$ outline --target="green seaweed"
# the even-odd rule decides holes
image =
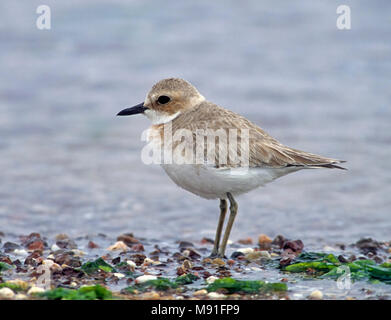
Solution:
[[[123,288],[121,291],[122,294],[134,294],[136,292],[137,288],[134,286],[130,286]]]
[[[128,263],[124,261],[121,262],[115,265],[115,266],[118,271],[119,269],[121,273],[125,274],[126,277],[133,279],[138,276],[138,273],[130,270],[130,267]]]
[[[152,287],[158,290],[164,291],[172,288],[174,289],[178,287],[177,283],[173,282],[167,278],[161,277],[157,278],[159,279],[154,280],[150,280],[141,285],[147,287]]]
[[[4,262],[0,262],[0,272],[4,271],[5,270],[11,269],[12,267],[12,266]]]
[[[136,290],[139,291],[145,291],[148,289],[152,288],[159,291],[165,291],[169,289],[174,289],[178,287],[178,285],[167,278],[161,277],[158,278],[158,279],[146,281],[146,282],[127,287],[122,290],[126,293],[130,293],[133,294]]]
[[[92,286],[88,286],[82,287],[76,290],[77,289],[58,288],[40,293],[37,294],[37,296],[44,297],[50,300],[110,300],[112,297],[112,293],[107,289],[99,285]]]
[[[238,292],[251,293],[255,293],[275,291],[286,291],[288,286],[284,283],[268,283],[261,281],[242,281],[229,278],[225,278],[217,280],[206,288],[209,292],[223,289],[231,293]],[[175,289],[182,285],[193,283],[196,280],[200,278],[193,274],[187,274],[178,277],[173,281],[167,278],[160,277],[158,279],[146,281],[145,283],[127,287],[122,290],[123,293],[135,293],[135,291],[145,291],[150,288],[152,288],[156,290],[165,291],[169,289]]]
[[[326,272],[331,270],[335,268],[335,265],[329,263],[318,261],[313,261],[309,262],[303,262],[290,265],[286,266],[285,269],[286,271],[295,272],[304,272],[309,269],[314,269],[321,272],[326,271]]]
[[[363,260],[357,260],[353,262],[342,263],[333,254],[319,253],[309,253],[303,253],[297,258],[295,263],[284,267],[283,270],[296,273],[305,272],[309,270],[313,271],[321,278],[332,278],[337,279],[349,269],[351,280],[360,280],[364,279],[377,282],[376,280],[387,283],[391,283],[391,263],[383,263],[378,265],[372,260],[367,259]],[[344,267],[343,269],[339,267]]]
[[[253,281],[249,280],[245,281],[233,279],[234,278],[226,277],[228,278],[217,279],[206,288],[209,292],[221,290],[225,290],[229,293],[243,292],[244,293],[254,293],[276,291],[286,291],[288,286],[284,283],[268,283],[258,280]]]
[[[179,276],[175,279],[175,283],[179,285],[181,285],[190,284],[199,279],[199,277],[193,274],[189,273],[187,274],[186,274]]]
[[[117,269],[118,268],[128,267],[129,266],[127,262],[123,261],[117,264],[116,265]]]
[[[175,289],[180,286],[193,283],[196,280],[200,278],[193,274],[189,273],[178,277],[173,281],[167,278],[159,277],[158,279],[146,281],[145,283],[137,284],[133,286],[128,286],[122,290],[126,293],[131,293],[131,294],[135,292],[135,290],[141,291],[145,291],[150,288],[160,291],[165,291],[171,289]]]
[[[4,283],[0,283],[0,288],[2,288],[6,287],[13,290],[14,291],[24,291],[24,288],[19,285],[13,283],[5,282]]]
[[[89,261],[82,265],[80,269],[85,272],[85,273],[90,275],[99,271],[110,272],[116,272],[116,269],[112,266],[106,262],[100,257],[94,261]]]

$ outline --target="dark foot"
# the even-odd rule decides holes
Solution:
[[[218,252],[212,252],[209,256],[209,258],[213,258],[211,259],[215,258],[219,257],[219,256]]]
[[[216,258],[226,259],[228,258],[224,255],[220,255],[222,254],[216,252],[212,252],[209,256],[209,258],[213,259]]]

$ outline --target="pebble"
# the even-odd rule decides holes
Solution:
[[[62,267],[64,270],[66,266],[76,268],[80,267],[82,264],[81,260],[78,258],[68,253],[62,253],[55,256],[55,263],[56,263]]]
[[[128,251],[129,249],[129,247],[122,241],[118,241],[113,245],[108,247],[107,250],[112,251],[122,250],[123,251]]]
[[[28,254],[28,252],[24,249],[15,249],[14,252],[15,255],[20,256],[27,256]]]
[[[228,265],[231,266],[235,264],[235,261],[231,259],[230,258],[227,262]]]
[[[334,252],[338,251],[338,249],[330,246],[328,246],[327,245],[323,247],[323,250],[326,251],[330,252]]]
[[[45,290],[43,288],[35,286],[34,286],[30,288],[27,293],[29,295],[31,295],[44,292]]]
[[[52,261],[54,260],[47,259],[45,260],[44,261],[43,259],[42,264],[45,265],[50,268],[53,264],[54,264],[56,263]]]
[[[244,257],[244,254],[242,252],[236,251],[232,253],[230,258],[233,259],[238,259]]]
[[[247,248],[241,248],[237,249],[237,252],[240,252],[246,255],[247,254],[255,251],[254,250],[254,249],[249,247]]]
[[[373,256],[373,260],[378,264],[380,264],[384,261],[378,256],[375,256],[374,258]]]
[[[239,238],[238,243],[248,245],[253,243],[253,242],[252,238],[249,237],[244,239],[240,239]]]
[[[127,260],[126,262],[130,267],[133,272],[136,267],[136,263],[131,260]]]
[[[59,264],[55,263],[54,263],[50,266],[50,270],[53,272],[62,272],[63,270],[63,269]],[[49,261],[51,261],[50,259]]]
[[[37,241],[32,242],[27,246],[29,247],[27,247],[29,251],[33,251],[37,250],[42,251],[44,248],[44,244],[41,240],[37,240]]]
[[[51,247],[51,251],[55,252],[56,251],[61,250],[61,249],[57,244],[53,244]]]
[[[68,235],[64,234],[58,234],[58,236],[57,234],[55,238],[58,242],[60,240],[64,240],[69,239]]]
[[[258,251],[261,253],[261,257],[269,259],[271,259],[271,255],[268,251],[264,250],[266,251]]]
[[[131,246],[131,250],[134,251],[141,252],[145,250],[143,245],[140,243],[136,244],[135,244]]]
[[[7,283],[14,284],[20,287],[21,289],[26,290],[29,286],[29,284],[27,282],[20,279],[13,279],[15,280],[11,280],[7,281]]]
[[[187,249],[183,251],[182,254],[184,257],[189,257],[190,253],[190,250],[187,250]]]
[[[251,267],[251,270],[254,271],[258,272],[262,271],[262,269],[258,267]]]
[[[266,247],[271,245],[272,241],[272,239],[266,235],[265,234],[261,234],[260,236],[259,234],[258,240],[258,244],[262,247]]]
[[[12,299],[15,295],[15,293],[9,288],[5,287],[0,289],[0,298],[8,299]]]
[[[150,291],[152,292],[147,292],[142,294],[140,297],[141,299],[148,300],[153,300],[160,299],[160,297],[159,293],[158,293],[154,291]]]
[[[28,298],[27,295],[19,293],[20,294],[16,294],[14,298],[17,300],[24,300]]]
[[[144,276],[140,276],[135,279],[135,282],[139,284],[139,283],[143,283],[151,280],[156,280],[157,278],[157,276],[151,275],[142,275]]]
[[[284,242],[283,247],[284,251],[285,249],[289,249],[293,252],[296,253],[301,252],[304,247],[302,240],[295,240],[291,241],[288,241]]]
[[[178,267],[176,271],[176,274],[179,276],[184,275],[186,272],[186,270],[183,266],[183,265],[179,267]]]
[[[70,239],[65,239],[63,240],[57,240],[56,245],[63,249],[77,249],[77,245],[74,240]]]
[[[201,244],[214,244],[214,240],[209,238],[204,237],[201,241]]]
[[[189,250],[189,257],[193,259],[197,259],[201,258],[201,254],[195,250],[191,248],[187,249]]]
[[[254,251],[246,254],[245,257],[246,259],[252,261],[250,260],[267,259],[271,259],[271,256],[268,251]]]
[[[99,244],[98,246],[95,242],[92,241],[89,241],[88,246],[89,249],[92,249],[99,248]]]
[[[200,289],[202,290],[198,290],[193,293],[194,296],[203,296],[208,294],[208,291],[205,289]]]
[[[220,258],[216,258],[212,260],[212,264],[222,266],[226,265],[225,264],[225,262]]]
[[[323,298],[323,293],[319,290],[314,290],[314,292],[313,290],[309,296],[310,299],[318,300],[322,300]]]
[[[125,277],[125,275],[121,273],[114,273],[113,275],[119,279],[121,279]]]
[[[189,270],[189,269],[193,268],[193,263],[192,265],[191,261],[186,259],[183,263],[182,266],[185,270]]]
[[[214,281],[218,279],[218,278],[214,276],[209,276],[206,280],[207,283],[210,284],[214,282],[216,282]]]
[[[84,251],[77,249],[72,249],[71,251],[73,252],[75,257],[81,257],[85,255],[86,253]]]
[[[6,242],[5,244],[4,242],[3,248],[5,252],[11,252],[16,251],[14,250],[20,248],[20,246],[18,244],[10,242]]]
[[[155,261],[151,259],[147,257],[147,258],[144,259],[143,264],[143,265],[147,266],[153,264],[154,262]]]
[[[208,297],[212,299],[222,299],[227,297],[223,294],[215,292],[211,292],[207,294]]]
[[[193,243],[186,241],[180,241],[179,244],[179,248],[186,248],[195,246],[193,244]]]
[[[134,238],[133,234],[124,234],[117,237],[117,241],[121,241],[130,246],[130,245],[134,244],[139,243],[139,240],[135,238]]]

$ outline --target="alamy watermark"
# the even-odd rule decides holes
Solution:
[[[36,21],[36,25],[39,30],[50,30],[51,28],[51,10],[49,6],[47,5],[39,5],[36,10],[36,13],[39,14]]]
[[[46,260],[45,262],[38,266],[38,267],[36,271],[41,275],[37,278],[36,285],[37,287],[41,287],[45,290],[50,290],[51,288],[51,268],[54,263],[54,262],[50,260]]]
[[[339,16],[337,18],[336,23],[336,27],[340,30],[350,30],[351,28],[351,10],[349,6],[347,5],[341,5],[337,7],[336,12]]]
[[[36,27],[40,30],[51,30],[51,8],[47,5],[42,4],[37,7],[36,12],[39,16],[37,18],[36,23]],[[350,6],[346,5],[339,5],[336,10],[336,12],[338,15],[336,22],[336,27],[340,30],[351,30],[351,11]]]
[[[220,167],[228,166],[245,168],[249,166],[250,145],[249,140],[249,129],[238,129],[234,128],[224,129],[211,129],[211,128],[191,130],[182,128],[178,129],[173,132],[172,123],[168,122],[163,125],[162,129],[158,130],[145,130],[142,135],[142,140],[149,143],[142,148],[141,157],[142,161],[146,164],[192,164],[201,165],[203,164]]]
[[[338,289],[343,290],[350,290],[351,288],[351,274],[349,266],[339,266],[336,271],[338,275],[339,274],[342,274],[338,277],[337,281],[337,285]]]

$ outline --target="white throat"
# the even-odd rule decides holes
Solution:
[[[173,114],[169,114],[155,111],[155,110],[148,109],[144,111],[144,113],[148,119],[150,119],[153,125],[157,125],[166,123],[171,121],[177,117],[180,113],[180,111],[177,112]]]

